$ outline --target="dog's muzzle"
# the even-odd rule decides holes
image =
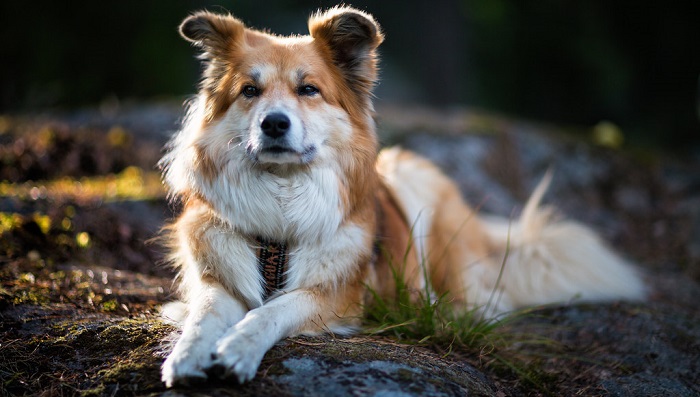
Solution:
[[[300,125],[295,125],[293,121],[285,113],[279,112],[272,112],[263,117],[259,125],[260,134],[258,135],[255,143],[249,143],[247,147],[248,154],[257,162],[264,163],[273,163],[284,164],[288,163],[305,164],[313,160],[316,154],[316,147],[312,145],[304,147],[301,142],[303,138],[303,133]]]

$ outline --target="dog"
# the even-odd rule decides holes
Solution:
[[[394,273],[400,274],[411,291],[430,291],[438,296],[449,292],[454,310],[487,310],[492,317],[521,307],[577,299],[588,301],[644,298],[645,288],[638,271],[608,248],[591,229],[572,221],[557,219],[552,211],[538,205],[550,181],[548,176],[539,184],[516,221],[480,216],[464,202],[457,187],[434,164],[408,151],[396,148],[379,151],[371,93],[378,77],[378,47],[384,39],[381,28],[370,14],[350,7],[340,6],[313,14],[308,21],[309,35],[284,37],[248,28],[235,17],[201,11],[186,18],[179,28],[182,36],[200,49],[205,65],[199,93],[192,101],[181,130],[174,136],[160,164],[171,195],[182,203],[183,211],[167,230],[171,261],[177,268],[181,301],[164,305],[163,316],[181,325],[181,333],[162,367],[162,379],[167,386],[184,385],[213,376],[232,377],[242,383],[253,379],[265,353],[282,338],[300,334],[350,334],[361,325],[363,308],[373,293],[390,298],[395,291]]]

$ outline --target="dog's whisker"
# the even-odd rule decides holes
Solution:
[[[231,139],[228,140],[227,145],[227,151],[229,151],[241,146],[243,143],[243,133],[241,132],[236,135],[232,136]],[[232,148],[232,143],[237,143],[233,146]]]

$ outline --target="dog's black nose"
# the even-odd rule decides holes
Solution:
[[[289,119],[285,114],[281,113],[271,113],[264,118],[260,126],[263,133],[269,137],[274,138],[278,138],[286,134],[289,130],[291,126],[291,123]]]

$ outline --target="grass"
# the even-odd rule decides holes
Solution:
[[[365,310],[369,328],[367,333],[390,335],[403,341],[434,345],[443,349],[448,353],[454,348],[482,351],[486,350],[493,351],[507,344],[506,340],[516,340],[502,333],[510,323],[527,315],[528,311],[519,311],[496,317],[485,317],[481,308],[477,307],[462,312],[453,310],[450,297],[447,293],[434,299],[427,286],[420,292],[410,291],[401,274],[392,267],[396,290],[394,299],[386,299],[370,289],[374,301]]]
[[[522,331],[523,328],[515,327],[515,323],[526,318],[535,316],[532,309],[525,309],[494,316],[487,316],[492,305],[498,297],[496,291],[504,271],[508,253],[506,249],[496,284],[488,302],[482,307],[475,307],[464,311],[454,310],[449,292],[435,297],[428,283],[419,291],[411,291],[405,280],[401,271],[395,266],[391,266],[395,287],[395,292],[392,299],[384,298],[369,287],[373,302],[365,307],[367,333],[374,335],[389,335],[404,343],[425,345],[434,349],[446,356],[456,351],[478,358],[477,362],[500,372],[509,371],[529,387],[534,387],[547,394],[546,382],[552,381],[535,363],[544,357],[557,356],[551,352],[559,347],[556,342],[535,333]],[[430,279],[424,259],[420,264],[426,281]],[[533,354],[540,357],[533,360]]]
[[[394,271],[394,278],[396,282],[396,292],[395,299],[384,299],[371,289],[374,300],[366,309],[367,332],[372,335],[388,335],[403,343],[425,345],[447,356],[458,351],[460,356],[466,355],[473,358],[471,362],[491,369],[499,373],[516,377],[527,387],[539,389],[543,394],[548,394],[548,384],[554,380],[540,368],[539,361],[560,354],[552,351],[559,348],[556,342],[534,333],[515,331],[514,322],[536,315],[529,309],[516,311],[495,317],[485,317],[480,307],[460,312],[453,310],[448,293],[431,300],[428,287],[418,293],[418,299],[412,298],[409,289],[398,272]]]
[[[426,258],[421,258],[420,265],[425,285],[421,291],[411,291],[405,280],[403,272],[408,257],[411,253],[414,232],[413,227],[410,232],[409,244],[402,259],[402,266],[396,266],[387,252],[383,253],[391,269],[395,287],[394,299],[386,299],[369,287],[373,302],[365,308],[366,317],[370,325],[369,334],[391,334],[400,340],[411,340],[420,343],[430,342],[447,348],[448,353],[456,346],[472,349],[481,348],[485,345],[493,345],[493,337],[504,324],[520,317],[519,313],[503,316],[487,317],[483,314],[488,312],[491,304],[496,296],[495,292],[501,280],[509,252],[508,247],[502,261],[496,284],[487,304],[483,307],[477,307],[460,312],[453,310],[448,292],[435,298],[430,286],[430,277]],[[470,220],[471,216],[460,224],[460,230]],[[453,245],[457,233],[447,243]]]

